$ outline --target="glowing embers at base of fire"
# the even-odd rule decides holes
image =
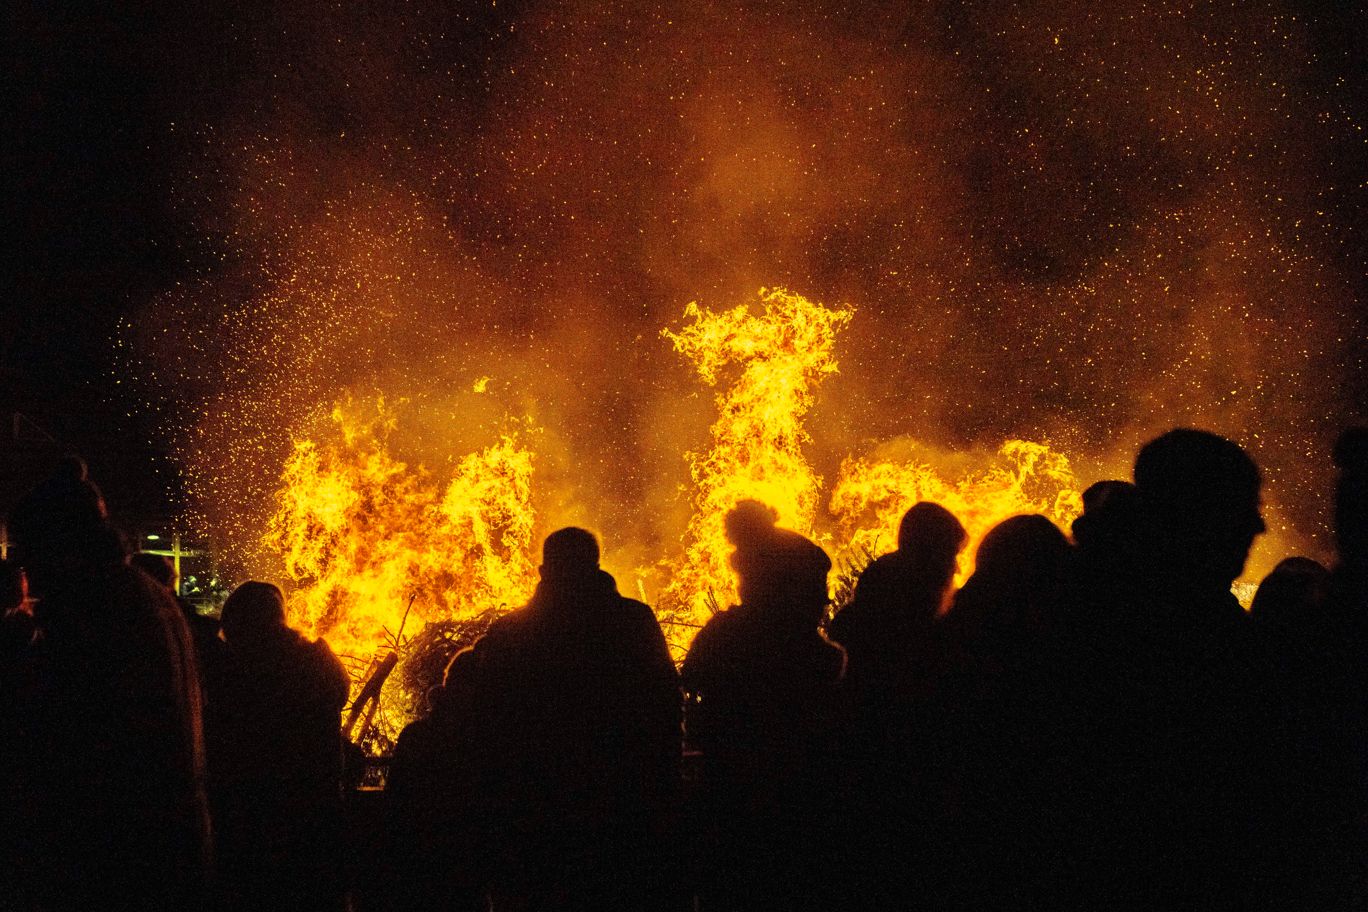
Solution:
[[[328,640],[335,650],[367,665],[376,652],[394,645],[411,598],[414,604],[404,632],[414,636],[429,622],[469,619],[523,603],[537,581],[532,538],[535,519],[531,491],[534,455],[512,434],[459,460],[445,481],[395,458],[388,442],[397,422],[382,398],[370,406],[347,401],[334,407],[331,418],[333,432],[325,443],[298,439],[283,469],[276,508],[262,540],[267,549],[279,555],[294,589],[290,603],[291,623]]]

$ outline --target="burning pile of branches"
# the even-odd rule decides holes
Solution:
[[[327,640],[355,666],[355,712],[362,714],[368,750],[382,753],[405,721],[427,710],[426,697],[455,651],[473,642],[496,616],[527,601],[536,582],[534,453],[513,433],[459,459],[445,479],[398,458],[390,439],[399,419],[384,399],[368,404],[348,400],[332,409],[330,435],[298,439],[283,469],[275,512],[261,544],[277,557],[294,586],[291,622]],[[937,467],[932,451],[906,440],[876,455],[846,458],[823,503],[825,485],[803,452],[810,439],[804,421],[821,380],[837,370],[835,338],[855,315],[850,309],[832,309],[782,289],[760,291],[758,304],[714,313],[691,303],[685,311],[687,326],[664,334],[708,386],[717,387],[717,412],[705,449],[685,454],[692,482],[691,517],[682,535],[681,550],[659,565],[668,582],[649,594],[679,658],[707,617],[736,598],[722,518],[739,499],[757,499],[777,509],[780,523],[810,535],[837,559],[836,603],[849,599],[860,568],[895,545],[897,522],[917,500],[937,500],[960,517],[970,535],[970,552],[987,530],[1009,515],[1038,511],[1065,526],[1079,509],[1078,489],[1068,458],[1041,443],[1010,439],[994,454],[959,457],[953,473]]]

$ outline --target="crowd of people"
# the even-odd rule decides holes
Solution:
[[[1263,581],[1247,612],[1231,593],[1262,524],[1258,467],[1236,443],[1209,433],[1179,428],[1148,443],[1136,457],[1133,479],[1092,485],[1069,535],[1041,515],[1009,517],[981,539],[966,583],[954,588],[968,538],[960,520],[937,503],[916,503],[901,520],[896,549],[863,569],[851,600],[828,623],[830,556],[754,500],[738,503],[725,519],[740,602],[713,615],[677,669],[652,609],[619,593],[591,532],[567,527],[546,537],[536,593],[452,659],[424,717],[402,731],[388,775],[384,820],[368,843],[377,874],[362,886],[343,872],[348,828],[340,721],[350,682],[329,648],[287,627],[283,593],[263,581],[240,585],[214,622],[177,603],[171,569],[160,557],[127,554],[81,464],[71,460],[18,504],[7,520],[12,559],[0,563],[0,852],[0,906],[26,909],[747,910],[942,909],[1348,909],[1368,906],[1368,428],[1347,431],[1336,444],[1335,566],[1290,556]]]

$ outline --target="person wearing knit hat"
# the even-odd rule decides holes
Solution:
[[[845,669],[845,651],[825,638],[817,627],[828,602],[829,556],[806,537],[778,526],[775,511],[755,501],[742,501],[724,519],[742,603],[715,614],[696,637],[683,664],[687,740],[702,754],[703,882],[699,887],[705,901],[729,908],[823,908],[827,899],[824,869],[834,808],[828,804],[837,746],[839,684]]]
[[[738,575],[738,591],[742,604],[764,609],[774,609],[779,616],[804,629],[816,626],[829,600],[827,579],[832,567],[831,559],[820,547],[799,533],[777,527],[777,514],[770,508],[751,499],[739,503],[724,519],[727,539],[735,547],[729,562]]]

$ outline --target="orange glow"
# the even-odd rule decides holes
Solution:
[[[369,406],[348,402],[335,407],[330,418],[337,435],[327,443],[298,439],[283,469],[275,511],[262,538],[264,546],[278,555],[294,589],[290,602],[290,623],[316,636],[323,636],[362,676],[375,657],[393,646],[402,622],[409,637],[434,620],[461,619],[520,604],[530,596],[536,576],[531,547],[535,517],[530,503],[534,456],[511,435],[459,460],[446,480],[394,458],[387,443],[396,422],[383,398]],[[415,594],[412,611],[404,622],[406,606]]]
[[[694,512],[684,536],[685,551],[660,599],[666,620],[684,626],[706,622],[710,599],[725,606],[734,599],[735,587],[723,525],[724,514],[741,499],[754,498],[776,508],[780,525],[807,532],[813,528],[822,484],[801,451],[809,436],[803,425],[817,382],[838,368],[833,353],[835,334],[852,319],[853,310],[832,310],[781,289],[760,290],[763,311],[758,316],[743,305],[724,312],[709,312],[691,302],[684,315],[694,322],[677,333],[664,332],[677,351],[689,359],[706,385],[717,386],[723,369],[734,368],[739,374],[716,398],[719,416],[711,428],[708,452],[687,454],[694,486]],[[671,640],[678,642],[682,635],[672,630]]]
[[[858,554],[880,555],[896,547],[897,526],[904,512],[916,502],[926,500],[941,504],[959,518],[970,537],[955,582],[961,585],[973,569],[972,556],[980,540],[994,525],[1011,516],[1024,513],[1042,513],[1066,531],[1082,508],[1081,494],[1068,459],[1046,445],[1022,440],[1007,440],[992,459],[972,462],[955,480],[948,480],[915,453],[901,462],[848,458],[843,464],[830,498],[830,512],[838,518],[838,531],[847,548]]]
[[[678,552],[659,561],[665,583],[651,598],[679,657],[713,610],[736,600],[722,518],[739,500],[753,497],[777,509],[781,525],[809,534],[841,562],[890,551],[902,512],[918,500],[936,500],[960,517],[971,535],[971,549],[990,527],[1010,515],[1039,511],[1066,528],[1081,506],[1069,459],[1043,444],[1009,439],[995,454],[942,456],[923,446],[896,441],[878,455],[846,458],[829,490],[804,453],[810,438],[804,422],[822,380],[837,370],[836,338],[855,316],[850,308],[829,308],[783,289],[761,289],[756,305],[711,312],[692,302],[684,311],[686,326],[663,333],[706,385],[718,388],[707,449],[685,454],[691,478],[691,513]],[[328,642],[352,660],[358,679],[393,646],[401,623],[410,637],[432,621],[467,619],[516,607],[529,597],[536,581],[536,533],[541,533],[535,502],[565,492],[533,490],[534,454],[513,434],[460,459],[445,479],[396,458],[390,439],[398,424],[394,409],[381,398],[370,405],[348,400],[334,407],[327,440],[298,439],[282,473],[275,509],[262,540],[294,585],[291,622]],[[408,703],[392,698],[383,701],[390,727],[403,723]],[[411,614],[403,621],[410,596],[416,596]]]

